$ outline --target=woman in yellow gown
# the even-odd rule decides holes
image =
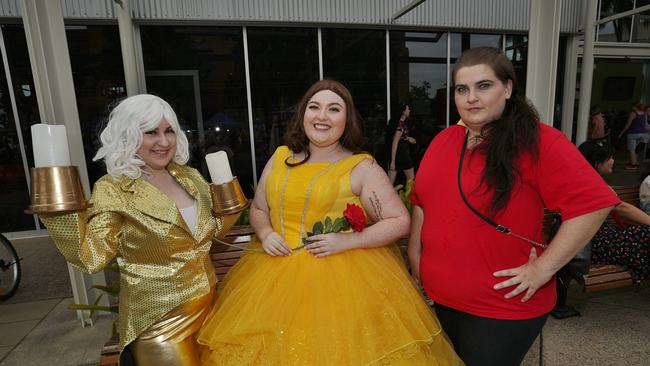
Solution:
[[[438,322],[414,286],[400,258],[388,245],[408,232],[410,222],[407,211],[395,193],[386,175],[370,156],[360,152],[363,138],[352,99],[347,89],[337,81],[323,80],[314,84],[303,97],[285,138],[289,146],[278,148],[264,170],[251,208],[250,219],[256,234],[249,251],[228,274],[214,308],[203,325],[198,341],[205,346],[201,363],[210,365],[461,365]],[[360,232],[342,232],[307,236],[314,224],[329,216],[333,221],[342,215],[348,204],[361,205],[374,223]],[[303,238],[309,238],[309,244],[303,247]]]

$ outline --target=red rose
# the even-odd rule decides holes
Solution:
[[[348,203],[345,210],[343,212],[344,216],[354,231],[359,232],[363,231],[367,221],[363,208],[355,204],[350,204]]]

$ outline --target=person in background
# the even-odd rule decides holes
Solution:
[[[607,138],[609,134],[609,130],[606,134],[606,122],[600,109],[598,106],[595,106],[590,109],[590,122],[588,128],[588,138],[591,140],[602,140]]]
[[[611,209],[619,200],[580,155],[575,146],[559,131],[540,122],[537,112],[518,92],[515,69],[500,48],[481,47],[465,51],[457,60],[452,73],[454,97],[462,121],[438,134],[430,144],[418,170],[411,199],[414,204],[408,252],[414,274],[435,304],[435,310],[458,355],[469,365],[519,365],[544,324],[556,301],[554,274],[570,260],[591,238]],[[560,212],[564,220],[556,236],[546,247],[542,237],[542,223],[545,205],[552,210]]]
[[[634,170],[638,168],[639,166],[636,150],[639,143],[650,144],[650,127],[647,122],[648,118],[645,109],[644,103],[639,100],[633,104],[633,110],[629,115],[625,125],[619,134],[618,138],[621,138],[623,134],[627,132],[627,147],[629,154],[629,162],[625,165],[625,169]]]
[[[382,168],[368,155],[361,151],[364,139],[352,98],[346,87],[334,80],[321,80],[312,85],[302,98],[285,135],[286,145],[277,149],[263,171],[250,212],[250,220],[255,236],[248,251],[229,272],[214,309],[201,330],[199,342],[207,347],[201,361],[207,365],[461,365],[435,317],[413,284],[400,257],[390,248],[393,242],[408,232],[409,216]],[[341,232],[333,227],[350,220],[354,229]],[[366,215],[375,223],[364,227]]]
[[[623,265],[629,270],[634,281],[638,283],[650,276],[650,216],[638,208],[626,202],[622,202],[613,208],[610,216],[601,226],[591,241],[592,247],[592,262],[597,263]],[[612,173],[614,160],[610,150],[602,144],[591,141],[586,141],[579,146],[579,150],[592,167],[603,177]]]
[[[58,248],[75,269],[92,274],[103,269],[115,257],[120,269],[119,326],[121,357],[121,366],[135,362],[138,366],[192,366],[200,364],[196,334],[212,304],[217,280],[209,255],[213,235],[229,229],[212,216],[212,203],[208,184],[196,170],[185,165],[189,158],[188,141],[178,123],[177,116],[167,102],[153,95],[142,94],[130,97],[119,103],[110,114],[108,124],[101,134],[101,146],[93,160],[103,159],[108,173],[95,183],[89,208],[72,213],[40,215]]]
[[[412,159],[409,145],[417,143],[416,139],[410,136],[408,127],[406,122],[410,116],[411,112],[410,105],[401,102],[397,111],[399,115],[391,143],[391,154],[388,174],[391,183],[394,183],[398,171],[403,171],[406,177],[406,181],[413,180],[415,176],[414,171],[414,165]],[[389,126],[395,125],[392,121]]]

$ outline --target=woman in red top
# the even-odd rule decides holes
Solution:
[[[421,281],[428,295],[435,301],[438,317],[459,356],[469,365],[519,365],[544,323],[555,302],[554,274],[587,243],[618,199],[561,132],[540,123],[537,111],[518,93],[514,68],[500,49],[483,47],[465,51],[456,63],[453,72],[455,100],[462,122],[439,133],[428,148],[416,177],[412,199],[415,204],[409,246],[409,256],[415,277]],[[562,213],[563,225],[546,250],[541,234],[544,206]]]

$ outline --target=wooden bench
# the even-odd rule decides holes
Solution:
[[[585,276],[585,292],[595,292],[603,290],[632,286],[635,285],[630,273],[624,266],[608,264],[593,264],[590,268],[589,274]],[[613,187],[620,200],[630,204],[636,207],[640,206],[639,191],[639,186],[633,186],[629,187]]]
[[[243,253],[242,249],[229,246],[215,242],[212,246],[210,252],[210,256],[218,278],[219,278],[220,282],[227,273],[237,262]],[[254,233],[253,229],[249,226],[244,226],[240,227],[233,227],[222,241],[230,243],[234,243],[239,245],[248,243]]]

